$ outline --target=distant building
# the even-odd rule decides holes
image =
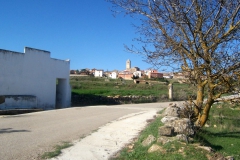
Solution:
[[[116,79],[118,75],[117,76],[117,72],[110,72],[108,75],[109,78]]]
[[[170,79],[174,78],[173,77],[173,74],[171,73],[163,73],[163,78]]]
[[[128,59],[126,62],[126,70],[130,70],[131,68],[131,61]]]
[[[173,73],[173,78],[176,79],[187,79],[189,77],[190,73],[184,72],[177,72]]]
[[[99,70],[95,69],[94,73],[94,77],[103,77],[103,70]]]
[[[163,73],[158,73],[158,71],[156,70],[151,70],[148,72],[148,76],[149,80],[151,78],[163,78]]]
[[[74,70],[70,70],[70,74],[76,74],[76,71]]]
[[[142,72],[140,71],[136,71],[132,73],[134,74],[133,75],[136,77],[141,78],[142,76]]]
[[[79,73],[81,75],[89,75],[90,71],[89,73],[89,70],[85,69],[81,69]]]
[[[125,70],[125,71],[119,73],[118,76],[120,78],[122,78],[126,80],[132,80],[133,74],[130,72]]]
[[[139,67],[135,67],[131,68],[131,61],[128,59],[126,62],[126,70],[132,73],[138,71],[140,71],[140,68]]]
[[[138,71],[140,71],[140,68],[138,67],[134,67],[128,70],[128,71],[132,73]]]

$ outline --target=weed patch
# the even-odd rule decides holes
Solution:
[[[47,159],[55,157],[61,154],[61,150],[72,146],[72,144],[68,142],[63,142],[61,143],[63,144],[57,145],[54,147],[54,151],[44,153],[41,158],[43,159]]]

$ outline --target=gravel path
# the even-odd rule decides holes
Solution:
[[[115,121],[109,123],[102,127],[97,131],[83,139],[79,142],[75,142],[73,147],[68,148],[63,150],[61,155],[56,158],[51,159],[54,160],[107,160],[127,144],[134,138],[137,137],[138,133],[147,125],[146,119],[153,118],[157,111],[143,111],[145,112],[140,112],[128,115],[121,118]]]

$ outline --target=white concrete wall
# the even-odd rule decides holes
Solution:
[[[71,91],[69,83],[69,78],[70,62],[68,61],[59,60],[50,58],[50,52],[31,48],[25,47],[24,53],[21,53],[4,50],[0,50],[0,95],[32,95],[37,97],[37,108],[50,109],[55,108],[56,94],[56,81],[58,79],[66,79],[65,92],[63,96],[65,100],[62,106],[66,107],[70,106],[71,100]]]

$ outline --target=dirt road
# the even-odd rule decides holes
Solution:
[[[34,113],[12,116],[4,116],[0,117],[0,160],[15,160],[38,159],[44,152],[52,150],[52,147],[59,143],[63,141],[67,141],[71,142],[79,139],[83,136],[88,135],[102,126],[121,117],[128,115],[138,115],[138,113],[145,111],[149,111],[154,112],[162,109],[166,107],[169,103],[150,103],[146,104],[117,105],[113,106],[101,106],[79,107],[55,110]]]

